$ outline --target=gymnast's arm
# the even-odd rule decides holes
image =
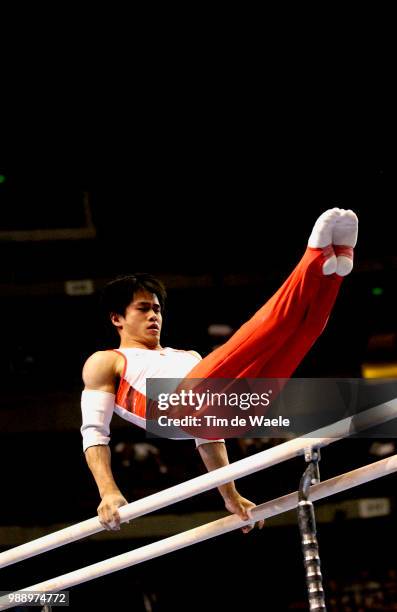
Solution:
[[[100,522],[106,530],[120,530],[120,519],[118,508],[128,503],[120,491],[114,479],[111,468],[111,455],[109,445],[109,427],[114,408],[115,394],[115,387],[118,375],[118,354],[111,351],[99,351],[91,356],[86,362],[83,369],[83,379],[85,386],[82,396],[82,413],[83,423],[81,429],[83,440],[83,446],[87,463],[97,485],[101,499],[101,502],[97,509]]]
[[[219,490],[224,500],[226,509],[230,512],[237,515],[243,520],[249,520],[251,517],[250,510],[255,507],[254,503],[243,497],[239,494],[233,481],[217,487]],[[222,441],[212,441],[198,440],[196,443],[202,459],[209,472],[229,464],[228,456],[225,443]],[[242,528],[243,533],[248,533],[253,527],[253,525],[247,525]],[[264,521],[262,520],[256,524],[261,530],[264,525]]]
[[[196,446],[205,465],[208,471],[211,471],[229,465],[229,461],[226,446],[223,440],[216,441],[196,438]],[[249,520],[251,517],[250,510],[255,507],[254,503],[241,496],[236,489],[233,481],[217,487],[224,500],[226,509],[230,512],[237,515],[243,520]],[[253,527],[253,525],[247,525],[242,528],[243,533],[248,533]],[[188,351],[201,360],[201,355],[195,351]],[[261,530],[264,525],[263,519],[256,524]]]

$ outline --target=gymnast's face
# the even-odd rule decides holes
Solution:
[[[162,323],[162,317],[160,304],[156,294],[143,290],[138,290],[134,295],[134,299],[127,307],[124,315],[113,314],[111,318],[112,322],[117,328],[121,338],[121,346],[141,347],[150,349],[154,349],[160,346],[160,338]]]

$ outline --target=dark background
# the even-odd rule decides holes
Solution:
[[[211,323],[225,323],[236,329],[277,289],[303,253],[313,223],[320,213],[331,207],[352,208],[361,219],[354,273],[345,281],[327,329],[295,373],[302,376],[360,376],[362,363],[371,358],[369,339],[377,334],[395,334],[397,247],[395,238],[396,170],[394,154],[363,137],[352,148],[344,142],[331,150],[299,141],[293,145],[282,139],[269,151],[260,128],[256,138],[254,125],[248,125],[245,133],[231,136],[220,130],[209,142],[198,124],[195,137],[152,141],[150,136],[139,153],[120,161],[107,154],[106,158],[73,161],[41,160],[19,163],[5,157],[0,172],[6,179],[0,186],[0,232],[84,227],[83,192],[87,192],[97,237],[83,240],[0,240],[1,340],[1,380],[3,395],[0,407],[3,500],[0,519],[4,530],[12,526],[35,526],[50,531],[54,523],[72,523],[95,515],[98,497],[82,455],[79,430],[68,422],[42,425],[39,404],[57,407],[56,393],[64,393],[77,424],[82,364],[93,351],[113,345],[98,311],[98,293],[105,282],[118,274],[145,270],[161,277],[168,285],[169,295],[164,327],[164,345],[209,352],[214,343],[207,330]],[[120,598],[127,608],[144,609],[143,593],[156,592],[153,609],[181,609],[205,606],[212,610],[222,606],[271,605],[271,610],[287,610],[305,598],[297,527],[280,526],[245,538],[240,534],[233,534],[140,566],[71,590],[74,608],[87,597],[94,602]],[[388,518],[349,521],[344,516],[320,527],[320,543],[328,591],[331,579],[337,579],[340,591],[358,583],[364,589],[366,571],[384,587],[396,563],[392,542],[395,530],[395,478],[389,477],[338,498],[389,497],[393,513]],[[4,570],[4,588],[23,586],[127,550],[129,542],[107,543],[84,542],[48,554],[38,573],[36,561],[25,562],[22,568]],[[132,500],[203,472],[203,468],[190,445],[168,442],[159,449],[170,471],[165,479],[152,472],[146,482],[140,480],[137,467],[130,477],[115,465],[118,478],[124,478]],[[241,491],[258,503],[295,489],[303,466],[299,461],[241,482]],[[324,478],[375,460],[370,451],[371,441],[340,442],[324,451],[322,473]],[[222,508],[215,492],[171,508],[173,515]],[[64,282],[91,278],[96,292],[86,296],[66,296]],[[142,441],[140,432],[116,428],[113,444],[120,440]],[[209,596],[209,581],[202,576],[203,566],[219,588]],[[232,441],[229,445],[231,459],[241,458],[241,450]],[[395,345],[381,359],[394,363]],[[333,609],[350,610],[346,602]],[[14,425],[20,410],[20,428]]]
[[[82,363],[90,353],[111,344],[97,310],[97,292],[115,274],[144,270],[160,275],[170,288],[163,344],[209,352],[215,340],[206,333],[210,323],[227,323],[236,329],[279,286],[301,256],[315,218],[328,207],[353,208],[361,218],[354,273],[344,283],[327,328],[295,374],[305,376],[359,376],[365,359],[396,363],[395,343],[374,352],[370,340],[380,334],[396,335],[396,126],[394,16],[372,6],[322,12],[299,5],[296,11],[282,9],[281,19],[222,7],[222,14],[195,11],[194,20],[178,8],[168,21],[151,8],[150,20],[114,19],[107,6],[104,26],[97,11],[86,24],[81,17],[52,19],[43,36],[32,19],[18,18],[16,33],[3,52],[0,171],[7,179],[0,186],[0,230],[69,227],[76,229],[82,220],[82,190],[89,193],[96,237],[88,240],[0,241],[0,385],[0,547],[4,548],[94,515],[99,497],[84,461],[79,430]],[[307,609],[297,525],[270,523],[266,530],[246,536],[236,532],[72,589],[70,609],[177,610]],[[358,503],[360,499],[386,497],[390,502],[390,515],[371,519],[351,518],[343,507],[319,525],[319,538],[329,611],[396,610],[397,594],[395,477],[391,476],[335,497],[335,503]],[[0,571],[0,589],[17,588],[94,562],[156,538],[151,534],[132,542],[135,525],[121,531],[126,540],[83,541]],[[116,475],[132,500],[203,472],[203,467],[189,443],[174,442],[159,448],[169,472],[162,478],[152,464],[123,469],[114,452]],[[241,492],[258,503],[295,489],[303,467],[301,458],[240,481]],[[323,449],[321,472],[323,479],[374,460],[369,441],[348,441]],[[196,510],[221,510],[220,496],[211,492],[169,509],[173,523]],[[65,280],[91,279],[96,293],[78,297],[65,294]],[[122,440],[139,442],[139,432],[114,421],[112,447]],[[241,450],[232,440],[228,445],[231,461],[241,457]],[[3,34],[13,29],[5,16]],[[38,22],[48,24],[48,12]],[[68,23],[64,37],[60,25]]]

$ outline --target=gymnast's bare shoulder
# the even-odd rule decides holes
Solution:
[[[109,350],[105,351],[97,351],[88,358],[84,364],[82,376],[86,389],[93,389],[115,393],[116,385],[121,375],[124,365],[124,360],[121,354],[114,351]]]

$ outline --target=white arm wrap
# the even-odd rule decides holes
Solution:
[[[196,447],[198,447],[201,445],[209,443],[218,442],[225,442],[225,440],[223,439],[207,439],[195,438]]]
[[[110,440],[109,434],[110,432],[109,426],[113,413],[115,402],[115,395],[105,391],[85,389],[82,393],[81,401],[82,419],[82,425],[80,430],[83,438],[83,450],[85,451],[88,447],[96,445],[108,445]]]

